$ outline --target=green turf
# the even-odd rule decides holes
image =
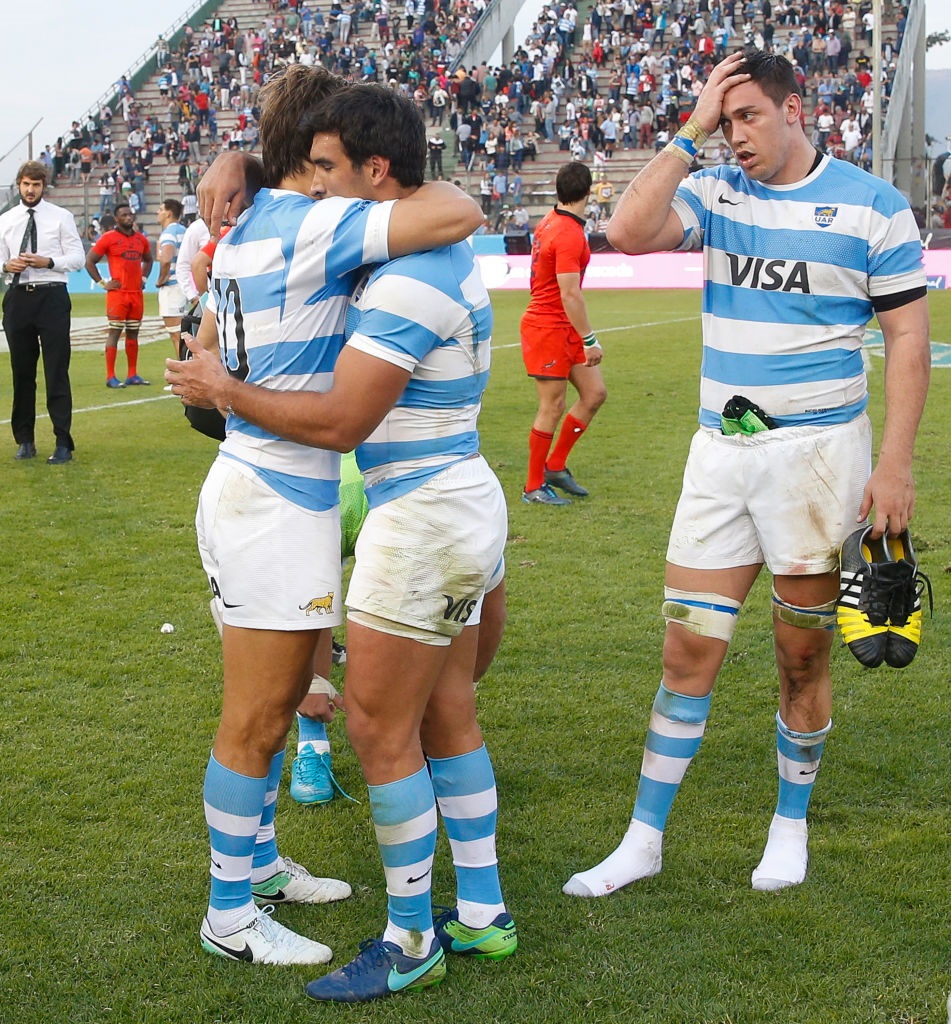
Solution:
[[[192,529],[196,496],[215,446],[187,427],[177,402],[159,390],[166,345],[144,346],[139,365],[154,387],[112,393],[102,386],[102,354],[78,351],[74,358],[76,460],[65,468],[12,461],[12,438],[3,451],[0,564],[0,746],[7,762],[0,788],[5,819],[0,846],[0,1021],[11,1024],[197,1024],[320,1020],[534,1024],[540,1022],[803,1024],[944,1022],[949,979],[949,632],[951,371],[936,371],[916,466],[920,498],[913,530],[923,568],[935,581],[936,618],[926,622],[922,652],[909,669],[864,671],[841,645],[834,650],[835,724],[813,800],[810,874],[803,887],[777,894],[752,893],[748,878],[760,855],[775,798],[774,677],[766,580],[760,581],[742,618],[715,696],[707,737],[673,808],[662,875],[601,901],[563,897],[562,882],[611,850],[626,825],[651,701],[659,679],[662,630],[659,608],[666,536],[696,415],[699,348],[698,293],[588,292],[588,302],[604,348],[609,400],[570,463],[593,497],[559,510],[519,502],[534,398],[515,343],[525,295],[496,293],[496,352],[482,422],[485,453],[499,474],[510,502],[509,626],[501,651],[479,691],[480,715],[496,765],[501,803],[499,847],[506,898],[519,926],[518,955],[496,965],[452,960],[447,981],[437,989],[367,1007],[317,1007],[301,991],[318,968],[259,968],[219,961],[200,952],[197,933],[206,898],[207,850],[200,789],[218,712],[221,667]],[[339,965],[383,925],[385,894],[366,802],[304,809],[284,796],[277,816],[282,848],[313,869],[352,881],[354,898],[328,908],[282,907],[279,920],[332,945]],[[338,721],[332,728],[337,776],[349,793],[364,795],[358,767]],[[951,342],[951,295],[931,294],[934,340]],[[433,877],[437,902],[451,900],[453,869],[443,840]],[[10,413],[9,358],[0,355],[0,417]],[[881,419],[882,359],[872,357],[873,418]],[[53,450],[49,423],[41,420],[37,436],[41,457]]]

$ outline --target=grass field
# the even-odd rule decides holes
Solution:
[[[562,883],[612,850],[629,817],[648,712],[660,675],[660,599],[666,538],[697,406],[698,293],[589,292],[591,315],[604,342],[609,400],[570,463],[593,497],[559,510],[519,502],[534,398],[516,343],[524,294],[497,293],[496,353],[482,420],[483,448],[510,498],[509,628],[495,664],[479,689],[480,716],[496,766],[501,800],[499,847],[506,897],[520,929],[519,953],[497,966],[454,961],[441,988],[364,1007],[316,1006],[301,991],[318,969],[249,967],[202,954],[197,934],[206,896],[208,852],[200,789],[220,703],[219,651],[194,540],[194,505],[215,445],[187,427],[177,401],[160,391],[165,345],[143,347],[139,367],[153,388],[107,392],[101,353],[77,352],[73,362],[76,459],[64,468],[44,465],[52,444],[48,421],[39,421],[39,459],[15,464],[8,424],[0,508],[0,746],[7,766],[0,786],[6,823],[0,841],[0,1020],[6,1024],[177,1024],[305,1021],[610,1024],[838,1024],[943,1022],[951,977],[949,814],[951,487],[947,473],[951,415],[951,371],[937,370],[920,439],[917,472],[920,499],[913,531],[923,568],[934,580],[936,612],[916,661],[906,670],[863,670],[841,645],[834,652],[835,724],[811,805],[811,872],[804,886],[776,894],[753,893],[749,884],[775,803],[774,676],[766,579],[756,584],[718,685],[706,738],[673,809],[661,875],[597,902],[564,897]],[[304,809],[284,795],[277,815],[282,849],[314,870],[351,880],[354,898],[329,908],[282,907],[279,920],[332,945],[339,965],[383,925],[385,895],[366,802]],[[338,721],[332,728],[337,775],[349,793],[364,793],[358,766]],[[951,293],[932,293],[933,339],[951,343]],[[436,901],[451,901],[453,868],[442,839],[434,876]],[[880,422],[883,360],[870,360],[874,419]],[[0,355],[0,417],[10,415],[9,358]],[[101,296],[77,302],[77,312],[102,313]]]

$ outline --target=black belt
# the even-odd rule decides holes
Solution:
[[[39,283],[31,283],[11,285],[10,288],[29,291],[33,291],[40,288],[61,287],[66,287],[65,282],[43,282]]]

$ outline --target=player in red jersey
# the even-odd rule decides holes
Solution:
[[[132,211],[127,203],[120,203],[115,209],[116,228],[103,234],[92,247],[86,257],[86,269],[95,283],[101,285],[107,291],[106,306],[108,329],[106,344],[106,386],[112,388],[150,384],[137,373],[138,337],[143,315],[143,287],[152,267],[153,259],[150,243],[144,234],[136,230]],[[125,348],[128,364],[128,374],[124,383],[115,376],[118,339],[125,331]],[[96,265],[104,256],[108,257],[110,280],[103,280]]]
[[[528,474],[522,497],[524,502],[559,505],[571,503],[554,492],[554,487],[580,498],[589,492],[575,481],[566,464],[568,455],[608,396],[600,368],[602,349],[592,329],[581,290],[582,279],[591,254],[584,232],[584,213],[593,183],[588,166],[574,161],[561,167],[556,178],[557,205],[536,226],[532,250],[530,303],[521,321],[522,353],[528,375],[534,378],[540,404],[530,433]],[[555,446],[551,448],[556,429],[565,411],[567,388],[569,380],[579,395],[566,415]]]

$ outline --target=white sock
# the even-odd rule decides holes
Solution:
[[[424,931],[415,930],[411,931],[398,926],[388,920],[382,939],[397,944],[406,956],[422,959],[427,956],[435,938],[435,933],[432,925]]]
[[[800,884],[805,880],[808,861],[808,830],[806,820],[788,818],[775,814],[769,829],[768,840],[762,859],[752,874],[752,889],[759,891],[773,891]]]
[[[206,913],[206,918],[211,929],[216,935],[223,937],[234,933],[247,925],[256,916],[257,910],[255,903],[251,902],[241,907],[225,910],[215,909],[209,906]]]
[[[633,818],[629,827],[617,849],[600,863],[587,871],[574,874],[562,888],[565,894],[590,898],[606,895],[637,880],[654,876],[662,869],[662,832]]]

